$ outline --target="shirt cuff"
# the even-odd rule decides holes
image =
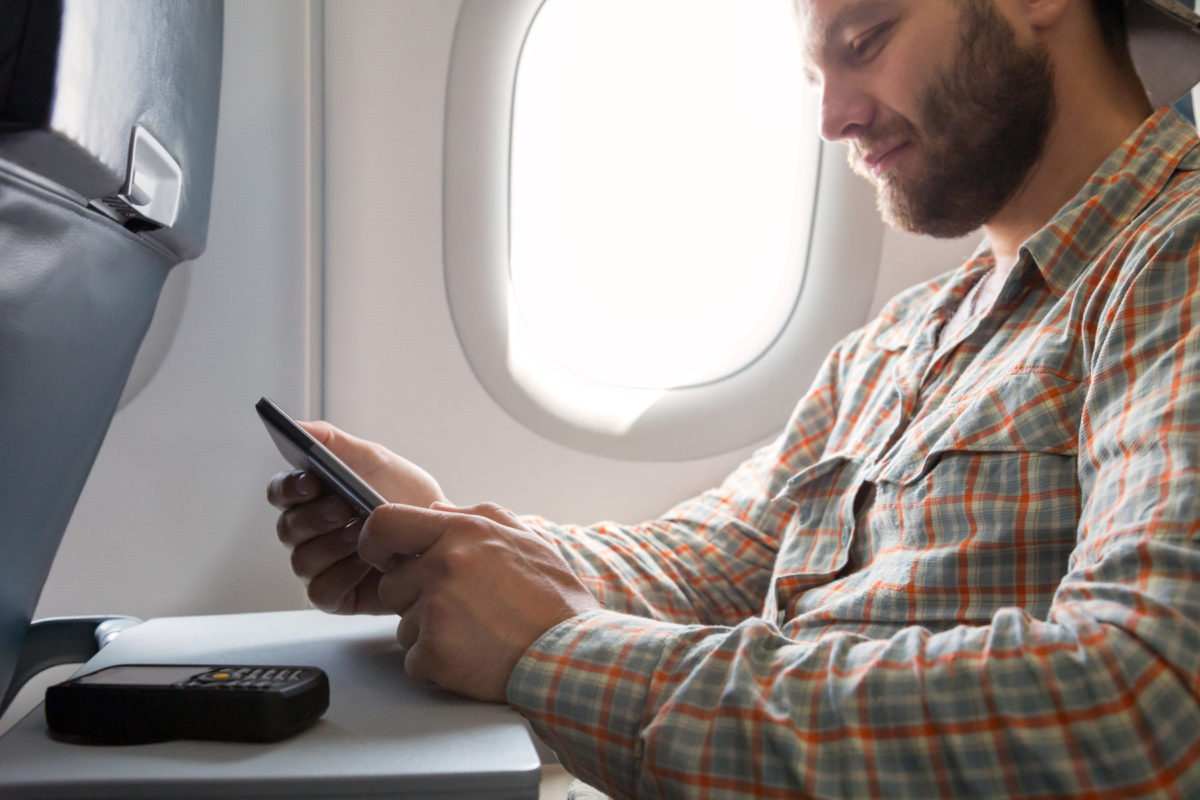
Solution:
[[[665,653],[700,634],[700,626],[684,626],[601,610],[580,615],[551,628],[528,649],[513,670],[507,688],[507,701],[527,718],[538,735],[556,754],[573,775],[618,795],[635,795],[642,749],[641,732],[644,728],[657,671]]]

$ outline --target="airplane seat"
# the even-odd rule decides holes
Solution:
[[[111,420],[170,268],[203,252],[208,225],[221,72],[223,7],[219,0],[0,0],[0,454],[0,714],[28,678],[47,666],[86,661],[128,618],[70,618],[30,622],[64,531]],[[131,497],[130,515],[136,518],[138,497]]]

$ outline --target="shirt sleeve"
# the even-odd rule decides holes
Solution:
[[[811,644],[788,639],[774,623],[751,617],[725,627],[636,618],[605,610],[565,622],[548,631],[521,659],[508,685],[509,700],[560,755],[571,772],[619,797],[711,796],[732,797],[1200,797],[1200,551],[1196,536],[1200,497],[1200,234],[1194,221],[1148,244],[1141,269],[1121,271],[1127,284],[1109,293],[1087,345],[1093,379],[1084,411],[1078,466],[1083,501],[1075,551],[1045,621],[1012,608],[999,611],[987,625],[958,627],[938,633],[908,626],[886,640],[834,633]]]
[[[782,435],[736,469],[720,486],[676,506],[656,520],[632,526],[606,522],[588,526],[562,525],[534,516],[523,516],[521,521],[554,543],[578,576],[607,609],[679,623],[733,624],[761,611],[778,551],[779,537],[793,511],[790,505],[773,501],[793,474],[818,459],[835,418],[838,370],[843,354],[858,337],[851,336],[827,359],[809,391],[798,404]]]

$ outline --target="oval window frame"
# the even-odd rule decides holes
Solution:
[[[513,358],[513,352],[534,353],[538,348],[510,346],[511,337],[520,335],[509,282],[509,174],[514,90],[521,48],[543,0],[463,0],[457,20],[447,80],[443,177],[443,256],[447,299],[456,332],[470,367],[489,395],[512,417],[537,434],[582,452],[628,460],[667,461],[696,459],[738,449],[775,435],[835,342],[866,320],[876,281],[883,231],[870,186],[848,170],[843,150],[818,141],[817,171],[811,189],[798,198],[793,256],[807,262],[792,312],[774,342],[752,362],[725,378],[705,384],[661,390],[614,387],[582,379],[552,365]]]

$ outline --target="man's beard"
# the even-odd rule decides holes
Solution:
[[[947,238],[961,236],[979,227],[998,213],[1019,188],[1041,154],[1054,114],[1053,74],[1048,55],[1041,46],[1022,47],[1009,23],[993,8],[992,0],[964,0],[959,51],[952,65],[935,79],[919,99],[920,129],[902,116],[866,131],[850,154],[851,166],[876,184],[878,205],[886,223],[900,229]],[[910,167],[906,177],[898,167],[875,179],[862,163],[861,154],[880,142],[911,141],[924,159]]]

